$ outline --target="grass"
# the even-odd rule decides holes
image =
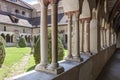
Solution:
[[[4,80],[2,79],[8,75],[11,68],[13,64],[17,63],[19,60],[23,58],[26,54],[30,53],[30,48],[26,47],[28,48],[21,48],[11,47],[7,47],[6,50],[6,57],[2,68],[0,68],[0,80]]]
[[[33,70],[35,67],[35,63],[33,55],[32,54],[29,60],[28,65],[26,67],[25,71],[27,72]]]
[[[67,55],[68,50],[66,49],[64,49],[65,55],[64,57],[68,56]]]
[[[18,60],[19,62],[21,58],[22,59],[26,54],[30,53],[30,48],[26,47],[28,48],[19,48],[13,47],[10,47],[6,48],[6,57],[2,68],[0,68],[0,80],[4,80],[5,76],[6,78],[7,76],[8,75],[10,70],[11,70],[12,65],[18,62]],[[33,70],[35,67],[35,63],[33,55],[31,55],[29,60],[28,64],[25,69],[26,72]],[[67,55],[67,51],[65,48],[64,52],[65,50],[65,57]]]

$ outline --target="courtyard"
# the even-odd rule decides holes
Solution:
[[[16,76],[29,71],[33,70],[35,67],[35,63],[34,59],[33,54],[30,54],[31,50],[31,48],[29,47],[24,48],[10,47],[6,47],[6,57],[4,62],[2,68],[0,68],[0,80],[9,80],[11,77]],[[65,48],[65,57],[67,55],[67,51]]]
[[[9,47],[7,47],[6,50],[6,57],[2,68],[0,68],[0,80],[2,80],[7,77],[7,78],[21,73],[25,72],[31,67],[35,65],[31,55],[30,54],[30,47],[24,48]],[[24,58],[27,58],[25,60],[27,61],[23,61]],[[32,66],[29,65],[32,64]],[[30,62],[32,63],[29,63]]]

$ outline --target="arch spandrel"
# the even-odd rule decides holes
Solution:
[[[62,2],[64,10],[65,13],[70,12],[74,11],[72,12],[76,11],[79,11],[79,0],[62,0]]]
[[[81,16],[80,14],[80,18],[90,18],[91,16],[90,8],[88,0],[84,0],[83,2]]]

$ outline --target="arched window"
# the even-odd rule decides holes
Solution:
[[[19,13],[19,10],[17,9],[16,8],[15,13]]]
[[[13,34],[11,37],[11,43],[13,43]]]
[[[22,11],[22,15],[25,15],[25,13],[26,12]]]
[[[6,26],[4,26],[4,31],[6,31]]]
[[[8,33],[6,36],[6,42],[10,43],[10,35]]]

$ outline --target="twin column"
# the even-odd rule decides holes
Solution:
[[[41,31],[40,38],[41,36],[40,40],[41,38],[40,42],[41,40],[40,44],[41,48],[40,50],[41,50],[40,54],[41,52],[41,60],[40,64],[36,66],[36,70],[44,71],[47,72],[51,73],[58,74],[64,71],[64,70],[63,68],[59,66],[58,61],[58,40],[57,37],[58,39],[57,31],[58,33],[57,26],[58,28],[57,23],[57,19],[58,21],[57,17],[58,13],[57,7],[58,7],[57,3],[53,1],[52,3],[51,1],[51,8],[52,6],[51,13],[51,19],[52,25],[51,23],[52,31],[51,29],[52,33],[52,60],[50,65],[48,65],[48,31],[47,26],[48,28],[47,23],[47,9],[48,9],[46,5],[45,6],[44,1],[40,2],[42,3],[41,6]]]
[[[81,37],[82,38],[81,41],[81,53],[89,53],[87,54],[91,55],[90,48],[90,18],[86,18],[84,19],[80,19],[80,22],[82,26],[81,27],[82,31],[81,29],[82,32],[80,33],[82,34]],[[85,45],[86,45],[87,46],[85,46]],[[85,48],[86,47],[86,50]]]
[[[80,62],[82,59],[80,56],[80,50],[79,46],[80,48],[79,41],[80,41],[79,34],[79,14],[76,10],[76,12],[70,12],[66,13],[68,17],[68,29],[67,27],[68,31],[68,54],[66,58],[65,59],[67,60]],[[75,31],[75,45],[74,43],[75,47],[74,50],[75,48],[75,53],[72,53],[72,46],[73,48],[72,43],[72,19],[74,16],[74,20],[75,26],[74,25]]]

